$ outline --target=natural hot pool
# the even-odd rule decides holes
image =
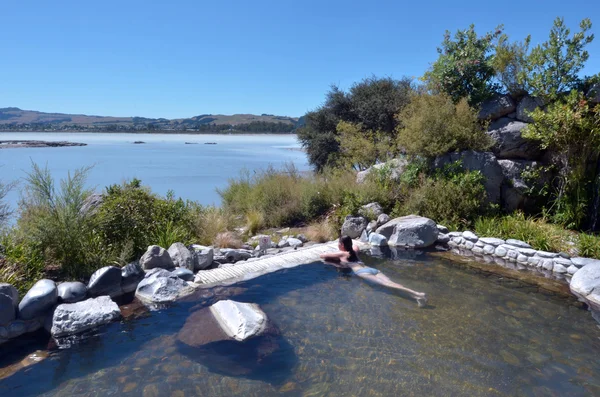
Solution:
[[[364,261],[409,287],[430,293],[430,308],[420,309],[412,302],[320,262],[270,274],[217,291],[230,299],[258,303],[279,328],[282,335],[280,349],[256,372],[245,363],[247,358],[238,356],[238,351],[224,351],[221,358],[190,354],[175,339],[191,311],[199,307],[199,302],[183,303],[147,316],[114,324],[71,348],[54,352],[51,357],[0,382],[0,395],[15,396],[42,395],[98,395],[190,396],[195,395],[243,396],[294,395],[318,396],[327,395],[387,396],[408,395],[444,395],[487,396],[494,395],[571,396],[600,394],[600,330],[588,312],[566,300],[537,292],[537,288],[505,282],[500,277],[484,277],[429,255],[422,255],[414,259],[386,260],[367,257]],[[228,374],[223,374],[223,363],[233,365]]]

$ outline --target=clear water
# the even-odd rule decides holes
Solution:
[[[229,178],[239,177],[241,169],[253,170],[266,169],[269,165],[280,167],[287,163],[294,163],[300,171],[309,169],[306,155],[301,151],[297,150],[300,146],[295,135],[197,135],[175,134],[118,134],[96,133],[0,133],[0,140],[36,140],[81,142],[89,145],[82,147],[0,149],[0,180],[5,182],[19,180],[31,169],[31,160],[41,165],[46,164],[56,178],[64,178],[68,172],[81,167],[94,166],[89,174],[88,185],[102,190],[106,186],[136,177],[159,194],[166,194],[171,188],[179,198],[196,200],[203,204],[220,204],[220,198],[216,189],[225,187]],[[16,189],[6,198],[15,209],[19,196]],[[204,142],[215,142],[217,145],[205,145]],[[141,140],[146,144],[132,144]],[[184,144],[191,141],[199,144]]]
[[[179,304],[172,308],[105,328],[99,334],[69,349],[56,352],[49,358],[0,382],[0,394],[14,396],[44,395],[53,396],[79,395],[84,396],[128,395],[167,396],[217,395],[264,396],[279,395],[302,396],[561,396],[600,395],[600,330],[588,312],[569,301],[537,292],[535,288],[511,282],[507,285],[501,277],[483,277],[438,258],[422,256],[415,259],[390,260],[367,258],[368,263],[408,286],[431,294],[431,308],[419,310],[413,302],[318,262],[264,276],[232,287],[215,291],[218,296],[258,303],[281,330],[280,348],[268,361],[257,364],[237,350],[222,351],[220,356],[201,356],[178,343],[176,337],[190,313],[206,304],[206,300]]]

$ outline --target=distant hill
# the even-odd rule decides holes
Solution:
[[[292,132],[297,126],[299,118],[266,114],[257,115],[247,114],[221,115],[203,114],[189,118],[177,119],[133,117],[117,117],[73,114],[49,113],[21,109],[14,107],[0,108],[0,130],[21,131],[38,130],[65,131],[85,130],[94,131],[187,131],[210,132],[223,132],[229,130],[243,132]]]

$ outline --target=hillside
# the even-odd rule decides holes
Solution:
[[[138,131],[149,130],[156,131],[165,130],[211,132],[220,132],[229,130],[247,132],[291,132],[296,126],[299,119],[291,117],[266,114],[259,115],[245,114],[223,115],[202,114],[194,117],[179,119],[132,117],[117,117],[73,114],[51,113],[20,109],[15,107],[0,108],[0,130],[19,131],[41,130],[64,131],[82,130],[99,131]]]

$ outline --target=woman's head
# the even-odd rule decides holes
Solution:
[[[351,252],[353,251],[353,243],[352,239],[348,236],[346,235],[342,235],[339,239],[339,249],[344,251]]]

